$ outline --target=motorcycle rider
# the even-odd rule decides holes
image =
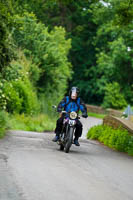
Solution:
[[[57,108],[57,112],[61,113],[62,110],[65,110],[66,112],[70,112],[74,111],[78,113],[80,109],[82,113],[82,117],[86,118],[88,117],[87,113],[87,109],[85,105],[82,101],[80,97],[79,96],[79,89],[76,87],[72,87],[69,93],[69,96],[64,97],[64,99],[59,103]],[[77,120],[75,134],[74,143],[76,146],[80,146],[79,142],[78,141],[79,137],[81,137],[82,133],[82,129],[83,127],[81,122],[80,122],[78,118]],[[63,123],[64,117],[62,116],[57,120],[56,124],[56,128],[55,131],[56,135],[53,140],[55,142],[57,142],[59,140],[59,136],[62,130]]]

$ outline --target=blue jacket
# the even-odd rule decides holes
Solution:
[[[70,112],[74,111],[78,113],[80,109],[82,113],[87,114],[87,109],[85,105],[82,101],[80,97],[79,96],[76,100],[72,100],[69,96],[65,96],[67,97],[63,97],[65,98],[58,104],[57,111],[60,112],[63,110],[67,111],[65,112]]]

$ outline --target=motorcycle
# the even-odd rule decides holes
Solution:
[[[73,139],[76,128],[77,119],[81,119],[80,118],[77,113],[73,111],[68,113],[69,112],[63,111],[62,112],[62,117],[64,118],[63,123],[62,132],[61,130],[60,136],[58,142],[57,142],[60,147],[60,150],[65,150],[66,153],[69,153],[71,147],[73,143]],[[55,106],[54,107],[55,109]]]

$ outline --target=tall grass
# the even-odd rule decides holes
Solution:
[[[40,114],[36,116],[27,116],[24,114],[14,114],[16,115],[11,115],[10,120],[10,126],[11,128],[9,129],[16,130],[35,131],[40,132],[49,131],[53,131],[55,129],[56,121],[56,117],[51,117],[50,115],[44,114]]]

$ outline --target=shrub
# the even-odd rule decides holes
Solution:
[[[35,92],[29,80],[21,81],[23,80],[16,80],[18,81],[7,82],[7,80],[4,84],[3,91],[2,95],[0,95],[1,99],[0,102],[7,111],[11,113],[19,113],[34,114],[38,112],[39,112],[39,103]]]
[[[33,89],[29,81],[27,80],[28,81],[24,81],[18,80],[20,81],[13,82],[13,86],[16,92],[18,92],[19,96],[19,97],[22,101],[22,106],[20,112],[21,113],[34,114],[38,112],[39,110],[39,105],[36,94]]]
[[[112,127],[105,125],[97,125],[99,126],[92,127],[89,131],[87,135],[87,138],[90,139],[95,139],[100,141],[101,142],[102,142],[109,147],[110,147],[119,151],[124,152],[128,152],[129,155],[133,155],[133,137],[129,135],[128,131],[120,128],[118,129],[113,129]]]
[[[4,89],[3,89],[5,85],[4,81],[5,82],[6,81],[1,79],[3,78],[0,78],[0,109],[2,110],[6,110],[6,106],[7,102],[4,92]]]
[[[112,145],[110,143],[109,140],[112,134],[112,130],[111,127],[107,126],[105,126],[107,127],[103,126],[103,129],[100,136],[98,137],[99,141],[104,143],[105,145],[110,146]],[[105,132],[106,129],[106,134]],[[104,135],[104,133],[105,133],[105,134]]]
[[[133,136],[130,137],[132,138],[130,138],[127,150],[128,154],[133,156]]]
[[[19,93],[20,92],[16,91],[12,84],[13,83],[7,82],[5,82],[3,90],[4,95],[6,102],[6,110],[11,113],[17,112],[15,113],[20,113],[22,109],[22,103],[23,99],[21,97],[20,99]]]
[[[97,140],[100,136],[103,130],[103,126],[99,125],[97,126],[95,126],[90,129],[87,135],[87,138],[94,139],[96,139]]]
[[[4,137],[6,129],[9,128],[8,121],[8,116],[6,112],[4,111],[0,111],[0,138]]]
[[[118,134],[116,141],[114,145],[115,148],[120,151],[127,152],[128,147],[130,139],[131,139],[131,135],[130,137],[127,131],[117,130],[117,136]]]
[[[27,60],[22,51],[18,50],[18,55],[17,60],[12,60],[12,61],[9,66],[8,66],[2,70],[2,73],[0,77],[0,108],[6,110],[11,113],[20,113],[24,112],[28,114],[32,114],[37,112],[39,108],[36,93],[33,87],[32,86],[32,82],[30,81],[31,71],[30,69],[35,67],[36,66],[32,66],[32,64],[31,60]]]
[[[11,62],[13,63],[10,63],[10,65],[3,69],[2,74],[4,79],[8,81],[11,81],[20,79],[22,76],[21,72],[22,68],[22,67],[19,63],[15,62],[16,63]]]

